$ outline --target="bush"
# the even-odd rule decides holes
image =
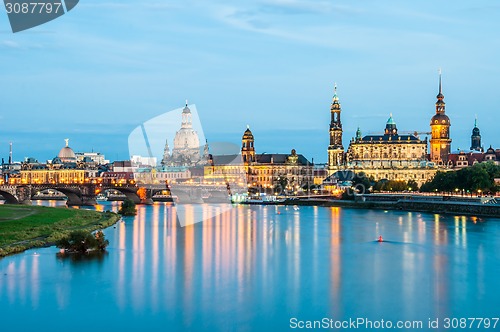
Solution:
[[[128,199],[126,199],[121,205],[119,212],[119,214],[126,216],[132,216],[136,215],[137,211],[136,210],[136,205],[132,200]]]
[[[71,253],[86,253],[90,251],[105,251],[105,249],[109,243],[109,241],[105,239],[105,237],[102,231],[95,232],[95,235],[90,232],[80,230],[71,232],[68,236],[56,241],[56,246],[65,250]]]

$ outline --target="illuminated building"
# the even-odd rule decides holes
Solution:
[[[335,83],[334,90],[334,94],[333,99],[330,110],[331,114],[331,120],[329,132],[330,136],[330,144],[328,148],[328,169],[330,174],[341,169],[344,163],[344,149],[342,141],[342,137],[343,133],[341,119],[341,107],[337,93],[337,87]]]
[[[266,154],[268,153],[257,154],[255,150],[255,141],[254,136],[248,126],[242,137],[241,155],[231,155],[211,156],[208,163],[205,167],[204,177],[203,181],[206,183],[223,184],[227,182],[242,185],[246,182],[250,191],[258,192],[279,193],[285,192],[289,194],[301,192],[307,187],[314,185],[314,173],[313,164],[308,161],[303,155],[297,154],[293,148],[290,154]]]
[[[435,174],[435,170],[427,160],[427,140],[422,140],[414,134],[399,134],[396,123],[391,115],[387,122],[383,135],[368,135],[363,137],[359,128],[357,129],[356,137],[351,140],[346,156],[347,162],[347,168],[353,170],[357,173],[364,172],[368,177],[372,176],[377,181],[382,179],[395,180],[402,180],[406,181],[413,180],[421,184],[432,178]]]
[[[167,139],[165,143],[164,152],[161,162],[161,166],[193,166],[203,164],[207,161],[200,154],[200,143],[198,134],[194,129],[192,123],[192,114],[186,100],[186,104],[182,112],[181,128],[176,133],[174,140],[174,147],[171,154],[170,149]],[[207,145],[205,145],[205,151],[208,149]]]
[[[440,166],[449,167],[448,161],[448,157],[451,151],[450,126],[451,126],[449,117],[445,113],[445,107],[444,96],[442,92],[442,84],[441,73],[439,79],[439,92],[437,96],[436,109],[436,113],[432,118],[430,124],[432,137],[430,141],[430,160]]]
[[[86,175],[86,171],[81,169],[63,169],[65,168],[53,169],[49,168],[46,166],[41,166],[34,169],[25,169],[20,171],[20,183],[16,181],[16,184],[83,184],[88,177]]]
[[[163,166],[165,167],[147,168],[139,168],[134,171],[134,177],[137,183],[142,184],[164,184],[168,181],[168,184],[172,184],[190,179],[192,175],[189,168],[185,166]]]

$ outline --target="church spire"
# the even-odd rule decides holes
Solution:
[[[442,71],[440,67],[439,70],[439,94],[442,95]]]
[[[439,91],[437,97],[438,101],[443,101],[444,97],[443,93],[442,92],[442,72],[440,67],[439,72]]]
[[[331,114],[330,131],[329,129],[330,139],[330,144],[328,148],[328,168],[330,173],[340,169],[344,163],[344,150],[342,140],[343,131],[342,127],[341,116],[341,107],[337,93],[337,85],[335,82],[334,87],[334,92],[333,99],[330,110]]]

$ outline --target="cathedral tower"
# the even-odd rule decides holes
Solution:
[[[331,120],[329,132],[330,136],[330,143],[328,149],[328,169],[330,174],[334,173],[335,171],[339,170],[344,163],[344,148],[342,142],[342,135],[343,133],[341,119],[341,107],[337,93],[337,86],[335,83],[334,89],[334,93],[333,100],[331,106]]]
[[[247,128],[242,138],[242,147],[241,152],[244,164],[249,164],[255,162],[255,154],[254,141],[254,137],[251,131],[247,125]]]
[[[471,139],[471,145],[470,149],[474,151],[478,151],[483,152],[484,150],[481,144],[481,137],[479,128],[477,126],[477,118],[476,118],[472,132]]]
[[[439,92],[437,96],[436,109],[436,113],[432,118],[430,123],[431,129],[431,138],[430,143],[431,151],[430,156],[431,161],[436,163],[439,165],[446,165],[448,161],[448,157],[451,151],[450,126],[451,126],[449,117],[445,113],[445,107],[444,96],[442,93],[442,85],[441,72],[439,75]]]

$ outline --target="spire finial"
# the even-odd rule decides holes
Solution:
[[[439,94],[442,94],[442,71],[441,66],[438,70],[439,74]]]
[[[247,128],[249,131],[250,127],[247,123]]]
[[[475,120],[474,127],[477,128],[477,114],[475,114]]]
[[[334,83],[334,93],[333,98],[334,102],[338,102],[337,87],[337,83]]]
[[[69,140],[67,137],[65,140],[66,147],[70,146],[69,145]]]
[[[188,104],[188,99],[186,99],[185,101],[185,105],[187,108]]]

